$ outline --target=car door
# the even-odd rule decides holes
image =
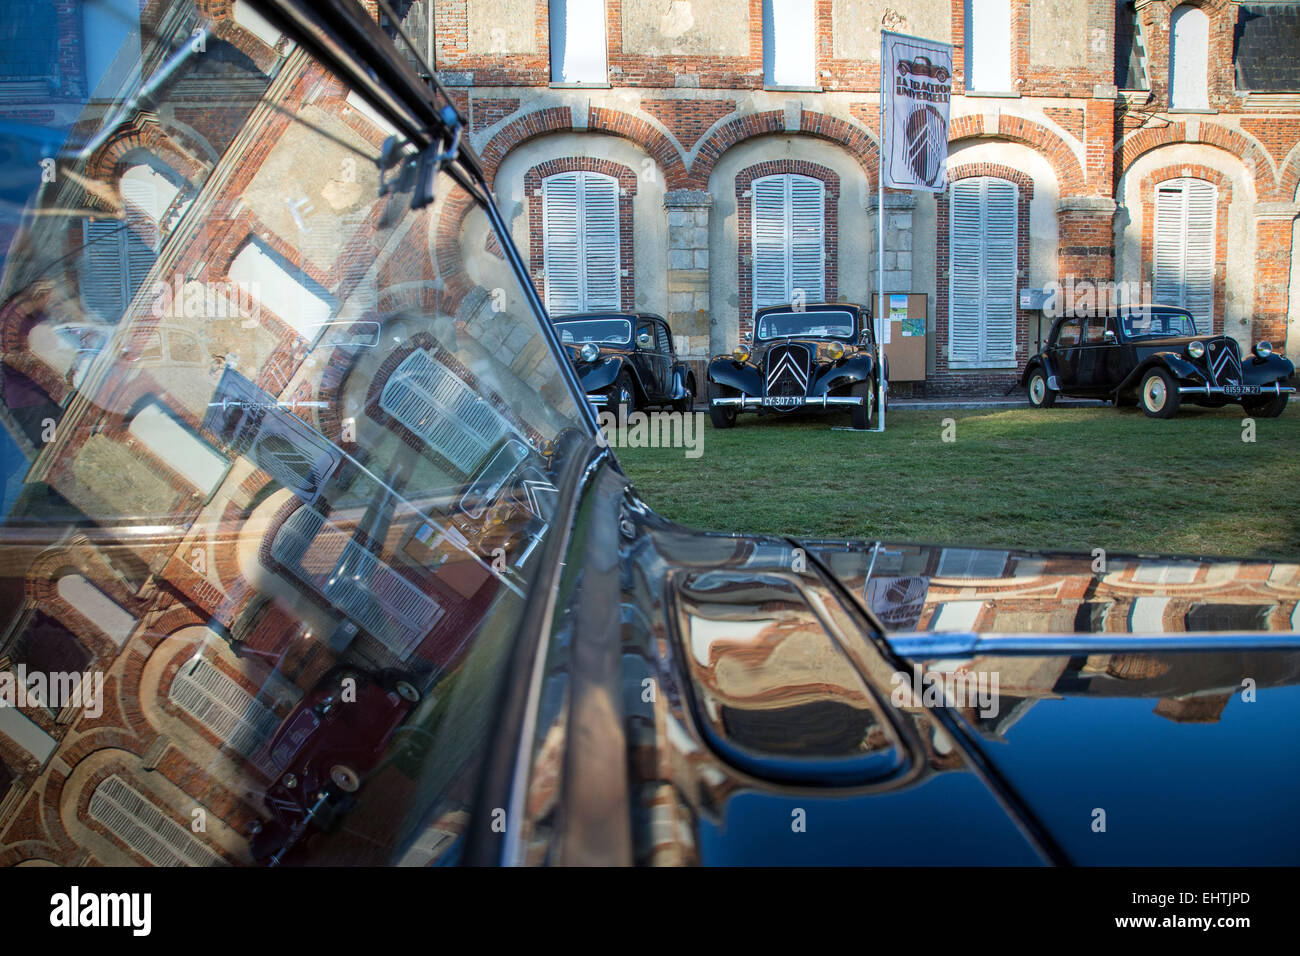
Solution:
[[[657,380],[661,395],[664,400],[671,399],[674,390],[673,373],[674,358],[671,335],[666,322],[657,319],[654,324],[656,339],[656,354]]]
[[[646,318],[638,318],[634,324],[633,349],[631,353],[631,362],[649,401],[656,402],[662,396],[659,383],[660,373],[657,358],[657,338],[653,320]],[[649,344],[642,344],[644,335],[649,337]]]
[[[1075,372],[1075,391],[1082,395],[1101,395],[1110,391],[1108,365],[1111,348],[1105,337],[1108,319],[1104,316],[1093,316],[1084,320],[1082,340],[1077,350],[1078,357]]]
[[[1051,351],[1051,360],[1058,381],[1059,391],[1064,392],[1074,391],[1077,387],[1079,355],[1082,338],[1082,318],[1064,320],[1058,328],[1056,339]]]

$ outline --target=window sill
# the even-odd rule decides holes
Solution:
[[[607,82],[551,82],[547,86],[552,89],[612,89],[611,84]]]
[[[1203,108],[1199,107],[1195,108],[1189,108],[1185,107],[1179,108],[1170,108],[1167,112],[1170,114],[1190,114],[1217,115],[1219,111],[1208,106]]]
[[[1021,98],[1022,94],[1018,91],[1008,91],[1006,92],[994,91],[967,90],[961,95],[974,98]]]
[[[763,91],[778,92],[802,92],[819,93],[824,92],[824,88],[820,86],[805,86],[765,85]]]

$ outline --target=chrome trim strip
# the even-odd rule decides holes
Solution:
[[[587,393],[588,401],[593,405],[600,406],[604,406],[608,404],[608,396],[600,394]]]
[[[811,406],[816,407],[824,407],[836,405],[853,406],[861,406],[865,400],[861,397],[816,396],[805,398],[801,404],[789,407],[796,408]],[[761,397],[742,395],[743,396],[715,398],[710,400],[713,406],[776,407]]]
[[[1197,394],[1208,395],[1225,393],[1225,387],[1208,385],[1202,386],[1180,386],[1177,391],[1181,394]],[[1296,391],[1295,387],[1281,386],[1275,381],[1271,386],[1257,386],[1261,390],[1257,393],[1251,393],[1239,397],[1249,397],[1256,395],[1291,393]],[[1252,386],[1236,386],[1232,388],[1248,388]]]
[[[1300,650],[1300,633],[1272,632],[1243,633],[1237,632],[1181,633],[1171,635],[1125,634],[1006,634],[955,631],[951,632],[911,632],[887,633],[884,638],[899,656],[911,658],[962,657],[986,654],[1041,655],[1181,651]]]

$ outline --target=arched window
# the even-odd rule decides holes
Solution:
[[[825,300],[825,184],[819,180],[795,174],[782,174],[755,179],[752,185],[752,232],[754,309],[800,300],[808,302]]]
[[[1200,8],[1185,4],[1175,9],[1171,17],[1169,65],[1170,79],[1170,107],[1176,109],[1208,109],[1207,79],[1209,28],[1209,18]]]
[[[1014,183],[990,177],[973,177],[952,182],[950,193],[949,361],[951,366],[984,367],[1008,367],[1015,366],[1016,308],[1018,233],[1018,188]]]
[[[1167,181],[1157,185],[1155,198],[1154,261],[1154,295],[1157,303],[1182,307],[1191,312],[1202,332],[1211,332],[1213,319],[1213,282],[1215,259],[1215,223],[1217,203],[1217,188],[1211,183],[1189,177]]]
[[[589,171],[574,171],[549,176],[543,182],[543,238],[546,304],[552,314],[621,309],[620,231],[619,226],[619,184],[613,177]]]

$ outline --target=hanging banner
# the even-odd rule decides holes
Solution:
[[[891,188],[942,192],[946,187],[946,170],[953,53],[952,45],[882,30],[882,60],[885,83],[885,158],[883,184]]]

